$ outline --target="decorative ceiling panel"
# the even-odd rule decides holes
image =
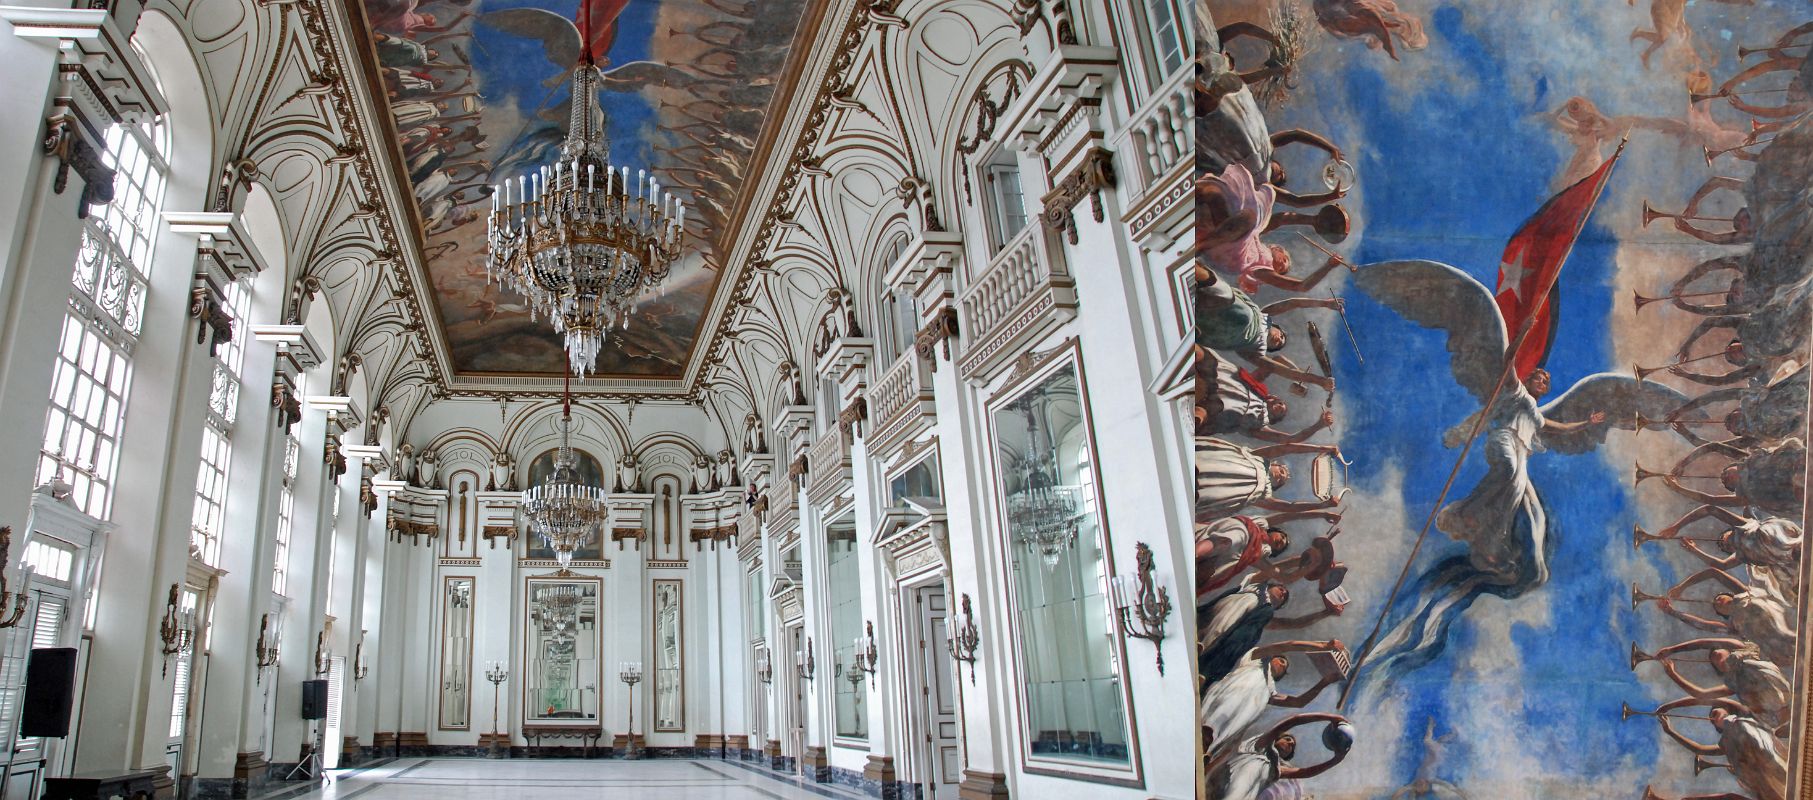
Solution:
[[[414,221],[441,333],[455,375],[465,378],[543,377],[562,372],[562,346],[546,319],[531,320],[524,299],[486,280],[483,243],[492,185],[552,161],[562,140],[570,100],[567,79],[581,48],[578,1],[567,0],[363,0],[368,24],[368,57],[387,98],[400,177],[416,202]],[[634,379],[680,379],[702,334],[724,253],[741,223],[765,153],[770,100],[787,95],[788,57],[815,0],[590,0],[594,51],[601,52],[612,162],[654,170],[663,186],[688,202],[689,249],[661,293],[644,299],[626,330],[615,331],[598,359],[599,374]]]

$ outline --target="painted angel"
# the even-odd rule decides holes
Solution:
[[[1378,263],[1361,268],[1353,279],[1362,290],[1413,323],[1445,331],[1453,379],[1487,407],[1446,432],[1444,445],[1460,447],[1477,425],[1488,470],[1468,495],[1440,509],[1435,525],[1450,537],[1468,545],[1468,553],[1439,562],[1415,584],[1414,611],[1395,615],[1396,628],[1381,641],[1376,662],[1389,675],[1394,659],[1411,668],[1439,654],[1447,629],[1481,592],[1512,598],[1546,582],[1552,544],[1546,504],[1527,470],[1529,456],[1544,451],[1578,455],[1597,449],[1611,429],[1634,430],[1638,419],[1659,420],[1687,399],[1669,386],[1605,372],[1583,378],[1554,401],[1538,405],[1550,388],[1549,373],[1537,367],[1523,377],[1503,376],[1510,336],[1493,296],[1481,283],[1455,267],[1421,259]]]

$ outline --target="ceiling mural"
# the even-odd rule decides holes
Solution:
[[[546,319],[531,320],[525,299],[488,280],[484,265],[486,220],[493,184],[552,162],[562,141],[570,103],[568,78],[582,48],[578,2],[568,0],[364,0],[376,66],[388,98],[408,184],[416,200],[428,277],[456,374],[557,374],[563,370],[563,347]],[[735,227],[740,195],[756,178],[752,171],[770,100],[775,94],[809,0],[588,0],[592,46],[604,75],[602,96],[613,162],[651,169],[668,189],[688,203],[688,249],[661,292],[643,299],[627,328],[613,332],[598,360],[598,374],[637,377],[682,376],[719,275],[720,253]]]

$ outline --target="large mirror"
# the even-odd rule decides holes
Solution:
[[[654,731],[680,731],[684,729],[684,702],[682,652],[682,617],[681,580],[654,580],[653,587],[655,721]]]
[[[856,531],[850,517],[845,517],[829,526],[827,534],[828,595],[833,647],[834,677],[835,733],[837,738],[863,740],[867,737],[866,681],[869,676],[858,664],[856,640],[863,635]]]
[[[1130,764],[1129,737],[1119,659],[1120,649],[1105,596],[1107,573],[1091,439],[1075,361],[1069,359],[1031,382],[1030,387],[991,409],[997,481],[1011,560],[1020,688],[1030,756],[1109,765]]]
[[[598,578],[527,578],[523,686],[527,724],[599,724],[600,634],[598,626],[602,582]]]
[[[464,730],[470,727],[471,674],[470,661],[472,651],[474,578],[467,576],[445,576],[443,580],[440,671],[441,683],[439,711],[439,727],[443,730]]]

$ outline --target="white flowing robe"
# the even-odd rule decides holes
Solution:
[[[1208,687],[1202,700],[1199,716],[1201,725],[1214,733],[1214,741],[1207,744],[1212,755],[1220,755],[1241,741],[1246,729],[1261,716],[1268,707],[1275,692],[1275,683],[1266,662],[1249,652],[1234,670]]]
[[[1441,509],[1436,526],[1455,540],[1469,544],[1469,560],[1476,570],[1498,577],[1501,583],[1539,584],[1546,581],[1547,569],[1543,551],[1546,534],[1546,514],[1527,472],[1528,456],[1543,449],[1539,438],[1544,421],[1534,398],[1520,385],[1508,388],[1491,410],[1483,449],[1488,470],[1468,496]],[[1461,426],[1471,426],[1471,419]]]
[[[1197,437],[1194,456],[1197,492],[1195,511],[1197,520],[1202,521],[1233,515],[1257,500],[1271,496],[1272,489],[1267,461],[1247,448],[1211,437]]]
[[[1237,750],[1209,779],[1209,800],[1257,800],[1261,792],[1278,780],[1280,766],[1268,750],[1260,750],[1256,738],[1242,741]]]
[[[1730,763],[1737,782],[1759,800],[1786,800],[1788,763],[1777,739],[1770,728],[1750,717],[1733,716],[1725,723],[1719,739],[1719,747]]]

